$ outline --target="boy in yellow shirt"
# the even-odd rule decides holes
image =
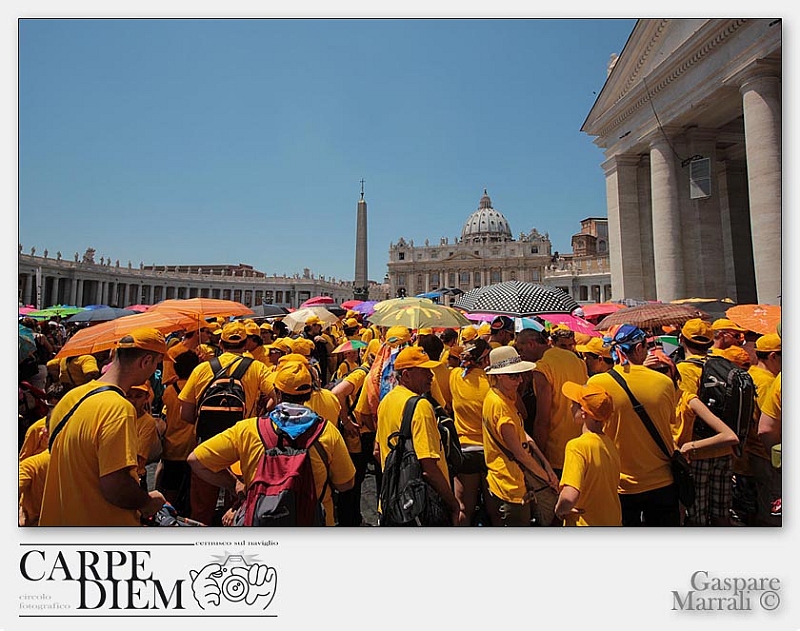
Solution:
[[[567,382],[562,385],[562,392],[571,402],[574,421],[582,425],[582,435],[567,442],[565,453],[564,466],[562,473],[559,498],[555,510],[558,517],[564,520],[564,526],[622,526],[621,506],[617,489],[620,478],[620,459],[615,444],[603,431],[603,425],[613,412],[613,400],[603,388],[595,384],[583,385],[573,382]]]

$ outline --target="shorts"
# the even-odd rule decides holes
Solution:
[[[458,474],[481,474],[485,475],[488,469],[485,462],[484,451],[482,447],[475,446],[475,448],[471,447],[462,449],[463,462]]]

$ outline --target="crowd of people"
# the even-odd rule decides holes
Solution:
[[[500,315],[480,325],[435,330],[374,326],[359,313],[349,310],[334,324],[311,315],[295,333],[280,319],[209,318],[194,329],[166,335],[146,327],[122,336],[111,351],[72,357],[57,355],[70,334],[59,321],[20,320],[35,333],[36,351],[20,365],[19,526],[133,526],[149,523],[166,505],[199,524],[240,526],[243,507],[265,452],[263,418],[277,434],[293,437],[321,422],[308,457],[324,526],[373,525],[361,511],[365,500],[380,515],[379,494],[364,499],[364,480],[372,472],[377,490],[408,400],[415,398],[410,435],[424,481],[446,509],[448,526],[780,526],[781,475],[773,460],[773,447],[781,443],[781,329],[763,336],[723,318],[710,322],[695,318],[673,328],[681,346],[677,352],[665,354],[658,331],[627,324],[590,336],[546,323],[521,330],[514,318]],[[756,402],[746,437],[739,437],[699,396],[703,361],[721,355],[753,377]],[[203,414],[207,389],[221,375],[241,382],[241,415],[225,426],[208,425]],[[690,464],[697,495],[691,505],[682,506],[669,455],[678,450]],[[454,461],[441,431],[441,420],[449,418],[456,429],[458,456]],[[545,509],[545,495],[553,498],[549,514]]]

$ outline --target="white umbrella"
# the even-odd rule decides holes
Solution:
[[[297,310],[286,315],[283,319],[283,321],[292,333],[298,333],[302,331],[305,325],[306,320],[316,315],[322,322],[323,329],[329,328],[333,324],[339,321],[338,317],[327,309],[320,306],[316,306],[297,309]]]

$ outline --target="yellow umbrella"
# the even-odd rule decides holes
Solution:
[[[402,301],[414,299],[397,299],[401,301],[382,309],[378,310],[376,304],[376,311],[366,319],[375,325],[389,327],[399,325],[408,327],[409,329],[432,328],[459,328],[472,323],[459,311],[450,307],[436,304],[431,301],[424,303],[415,303],[409,304]]]

